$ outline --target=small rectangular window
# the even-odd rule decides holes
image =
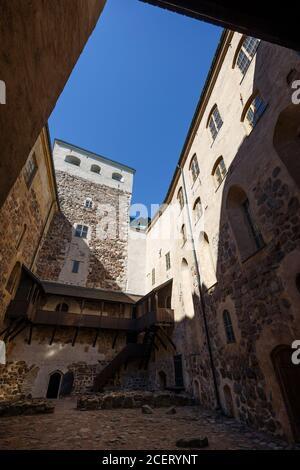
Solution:
[[[75,235],[77,237],[84,238],[87,239],[88,227],[83,225],[78,225],[76,226]]]
[[[166,260],[166,270],[170,270],[171,266],[170,253],[169,251],[165,256]]]
[[[33,154],[29,159],[26,164],[24,170],[24,176],[25,182],[28,189],[31,185],[38,168],[35,152]]]
[[[156,284],[155,283],[155,268],[153,268],[152,271],[152,285]]]
[[[78,273],[79,271],[80,262],[76,260],[73,261],[72,269],[72,273]]]

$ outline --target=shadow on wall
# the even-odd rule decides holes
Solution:
[[[36,273],[42,280],[46,280],[79,285],[86,287],[113,290],[122,290],[122,286],[113,279],[118,277],[123,270],[122,259],[113,253],[114,250],[115,240],[103,240],[97,249],[92,250],[89,246],[86,239],[81,237],[75,237],[75,230],[69,220],[62,212],[58,212],[54,216],[39,253],[36,269]],[[90,235],[92,244],[96,237],[95,227],[88,227],[92,232]],[[79,261],[78,272],[71,272],[74,268],[74,261]],[[104,266],[104,262],[110,265],[110,271]]]
[[[257,50],[252,98],[241,109],[247,133],[234,158],[218,191],[222,191],[222,195],[216,265],[216,284],[203,285],[215,366],[217,370],[218,385],[224,410],[229,415],[235,415],[247,424],[268,432],[289,435],[292,426],[294,438],[300,439],[300,380],[296,380],[297,371],[290,369],[297,392],[283,382],[289,380],[276,372],[272,362],[272,352],[278,345],[278,338],[273,331],[274,324],[280,330],[290,332],[280,340],[289,345],[300,336],[300,291],[297,303],[293,305],[283,286],[285,275],[284,270],[278,271],[286,256],[294,252],[295,259],[293,276],[295,283],[300,271],[299,251],[300,247],[299,191],[300,159],[300,106],[291,104],[292,91],[287,79],[291,70],[286,70],[286,77],[280,69],[277,77],[268,75],[267,70],[274,71],[279,57],[273,53],[274,46],[262,42]],[[259,348],[262,334],[267,328],[269,332],[264,346]],[[260,116],[258,105],[258,95],[266,105]],[[200,389],[207,386],[197,373]],[[226,303],[232,305],[227,314],[223,315]],[[206,245],[213,234],[208,233],[204,239]],[[283,402],[285,413],[280,415]],[[220,133],[225,131],[226,121]],[[219,333],[223,328],[225,337]],[[300,63],[297,71],[300,76]]]

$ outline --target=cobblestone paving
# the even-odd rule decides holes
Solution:
[[[167,416],[165,408],[154,409],[153,414],[147,415],[142,414],[140,409],[128,409],[85,411],[76,410],[76,402],[72,400],[62,400],[57,402],[55,413],[48,415],[8,417],[0,419],[0,449],[97,449],[101,450],[132,449],[154,450],[158,449],[171,450],[176,449],[176,440],[180,438],[198,437],[205,434],[209,440],[209,449],[277,449],[292,448],[287,443],[253,431],[231,419],[220,417],[198,407],[185,407],[177,408],[177,414]]]

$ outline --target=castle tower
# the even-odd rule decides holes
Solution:
[[[135,170],[127,166],[103,157],[60,140],[55,140],[53,154],[60,207],[61,211],[54,216],[49,230],[42,247],[36,268],[37,274],[43,279],[74,285],[112,290],[125,290],[127,282],[129,214],[133,181]]]

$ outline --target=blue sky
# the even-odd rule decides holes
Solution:
[[[125,164],[136,169],[132,203],[160,204],[165,196],[177,162],[221,33],[221,28],[180,15],[134,0],[107,0],[106,6],[58,101],[49,121],[51,137],[61,139]]]

